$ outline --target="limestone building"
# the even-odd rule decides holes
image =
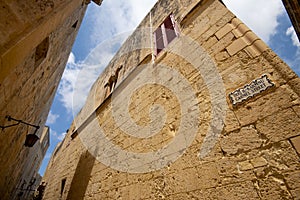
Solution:
[[[80,0],[48,0],[26,1],[4,0],[0,2],[0,105],[0,160],[1,164],[0,171],[0,189],[1,199],[25,198],[16,196],[23,189],[28,187],[36,172],[45,152],[41,153],[38,149],[38,144],[30,148],[24,146],[26,135],[31,134],[37,130],[35,134],[39,137],[41,142],[46,135],[44,134],[47,129],[44,125],[61,76],[63,72],[73,43],[87,6],[90,1]],[[19,122],[21,121],[35,126],[30,126]],[[102,1],[94,1],[99,4]],[[11,120],[11,117],[15,119],[19,121]],[[13,126],[9,126],[18,123],[20,124]],[[49,146],[47,141],[45,147]],[[34,127],[41,127],[38,130]]]
[[[85,105],[75,119],[63,141],[56,148],[52,156],[43,179],[47,184],[44,199],[216,199],[297,199],[300,195],[300,165],[299,161],[300,119],[300,79],[272,50],[227,9],[220,0],[159,0],[133,33],[126,41],[94,84],[90,92]]]
[[[50,142],[49,127],[45,126],[42,133],[40,138],[32,148],[27,157],[24,164],[24,168],[21,175],[20,180],[17,186],[16,185],[17,190],[14,191],[13,198],[10,199],[30,199],[34,195],[35,189],[39,186],[41,179],[41,177],[38,172],[39,169],[43,159],[50,144]]]

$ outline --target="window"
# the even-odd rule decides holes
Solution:
[[[76,131],[71,134],[71,138],[72,140],[76,138],[78,134],[78,132]]]
[[[61,197],[63,194],[66,182],[66,178],[64,178],[63,180],[62,178],[61,185]]]
[[[154,33],[156,48],[156,55],[160,53],[162,49],[164,49],[172,40],[178,36],[178,31],[174,18],[175,17],[171,14],[166,18],[162,24],[158,27]]]
[[[36,48],[35,53],[35,67],[39,66],[45,58],[46,58],[49,46],[49,37],[45,38]]]
[[[78,20],[72,25],[72,29],[73,27],[75,30],[76,26],[77,28]]]

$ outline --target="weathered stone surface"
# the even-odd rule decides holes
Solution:
[[[281,77],[287,81],[297,78],[297,76],[293,70],[289,67],[277,56],[276,55],[271,49],[266,50],[268,51],[263,52],[263,55],[266,59],[281,76]]]
[[[290,172],[292,173],[285,174],[285,178],[288,188],[289,188],[293,191],[295,191],[291,193],[294,194],[299,194],[300,184],[300,171],[296,171],[294,172]],[[299,196],[297,196],[293,195],[294,198],[299,198]]]
[[[251,150],[251,149],[258,148],[262,145],[262,141],[257,131],[252,124],[251,126],[243,127],[237,131],[230,132],[229,134],[225,135],[220,138],[221,147],[224,152],[230,155],[232,155]]]
[[[210,199],[221,199],[225,200],[230,199],[252,199],[254,200],[259,198],[259,197],[252,182],[250,181],[246,182],[229,185],[223,186],[224,187],[219,187],[211,189],[206,192],[206,196]]]
[[[261,199],[293,199],[293,198],[286,185],[284,179],[280,176],[271,176],[264,180],[259,180],[257,184],[257,188],[259,191],[259,195]]]
[[[239,107],[235,110],[235,114],[237,117],[239,121],[242,126],[245,125],[252,123],[269,115],[273,115],[276,112],[282,109],[290,107],[293,105],[298,103],[299,99],[295,93],[287,87],[283,86],[278,88],[273,92],[257,97],[254,102],[253,100],[245,103]],[[272,105],[276,104],[276,106]],[[297,122],[297,117],[296,120]]]
[[[300,136],[295,136],[297,137],[294,137],[290,139],[293,146],[299,155],[300,155]]]
[[[182,0],[176,1],[160,0],[151,11],[151,25],[154,30],[162,24],[168,13],[172,13],[181,34],[157,55],[150,54],[156,51],[150,43],[149,32],[143,34],[136,31],[125,43],[95,83],[83,108],[74,121],[63,143],[52,157],[44,178],[48,184],[44,199],[65,199],[75,196],[74,188],[78,188],[80,195],[84,194],[84,199],[281,199],[291,199],[299,190],[299,183],[295,180],[294,185],[290,185],[300,168],[299,157],[290,142],[290,137],[294,136],[299,128],[299,97],[289,81],[296,78],[285,64],[238,19],[217,0]],[[275,87],[233,107],[228,98],[229,93],[262,76],[265,73],[275,83]],[[191,141],[186,135],[172,148],[173,152],[147,162],[136,157],[125,157],[134,153],[138,155],[154,152],[167,147],[179,137],[179,129],[189,127],[183,134],[197,133]],[[109,90],[105,86],[121,64],[123,68],[115,89]],[[162,128],[153,127],[155,134],[145,138],[139,137],[150,133],[145,131],[138,137],[134,134],[149,124],[156,125],[162,122]],[[82,167],[87,143],[92,144],[89,152],[97,158],[93,164]],[[127,55],[122,54],[134,47],[138,40],[149,48],[134,51]],[[189,87],[179,89],[184,80],[190,85],[194,95],[185,95],[182,102],[180,98]],[[149,13],[137,28],[150,27],[150,15]],[[190,118],[182,123],[187,115],[199,110],[199,115],[195,121]],[[163,110],[165,117],[152,119],[153,112]],[[67,178],[65,190],[60,198],[60,185],[63,178]],[[115,115],[128,100],[128,106],[119,115]],[[141,173],[131,171],[140,167],[149,171]],[[154,84],[146,82],[149,75],[154,75]],[[168,156],[181,154],[176,160],[170,161]],[[112,147],[102,141],[111,142],[120,149],[116,150]],[[76,138],[70,137],[75,130],[81,131]],[[218,86],[214,81],[218,76],[223,84]],[[140,125],[136,131],[125,132],[136,125]],[[188,148],[178,150],[178,145],[188,144]],[[191,106],[185,114],[183,102]],[[181,77],[177,80],[172,70],[177,71]],[[144,74],[143,70],[154,69],[151,73]],[[100,137],[99,125],[105,133]],[[132,93],[125,90],[129,88],[136,88]],[[159,71],[165,66],[169,67],[167,71]],[[137,161],[133,169],[130,161]],[[107,155],[106,161],[101,159],[103,155]],[[214,70],[211,60],[217,66]],[[166,87],[161,84],[173,83]],[[114,104],[115,99],[119,100],[119,104]],[[222,94],[218,99],[215,94]],[[221,111],[227,106],[226,112]],[[192,40],[186,41],[186,36]],[[128,118],[122,119],[128,113]],[[155,167],[165,165],[159,169]]]
[[[268,164],[263,166],[264,172],[263,177],[275,174],[282,174],[287,171],[290,171],[299,170],[299,161],[298,156],[295,150],[292,146],[288,141],[283,141],[279,142],[270,144],[267,146],[265,146],[263,150],[261,150],[257,149],[250,152],[243,156],[243,157],[249,159],[250,157],[250,162],[252,162],[256,159],[260,157],[264,159],[267,163]]]
[[[258,157],[256,158],[255,158],[251,160],[251,163],[255,169],[257,167],[262,167],[267,165],[267,161],[262,157]]]
[[[242,161],[244,162],[240,162],[238,165],[238,169],[242,171],[245,171],[253,169],[253,165],[249,162],[251,161]]]
[[[41,127],[38,131],[37,134],[41,142],[43,141],[44,127],[54,95],[63,72],[77,32],[86,9],[86,5],[82,5],[82,0],[69,1],[53,0],[42,1],[42,0],[35,1],[1,1],[0,6],[0,67],[1,71],[0,76],[0,126],[11,124],[4,117],[7,115]],[[39,181],[37,174],[45,152],[40,153],[39,142],[32,148],[28,148],[24,147],[24,143],[27,132],[34,130],[24,125],[20,125],[3,130],[5,134],[1,133],[0,148],[0,160],[2,164],[0,171],[0,189],[1,199],[14,199],[19,198],[26,199],[30,192],[25,192],[20,190],[21,187],[34,190]],[[37,178],[33,186],[29,186],[35,177]],[[74,23],[78,23],[78,27],[72,27]],[[22,191],[23,195],[16,197]]]
[[[293,109],[298,116],[300,117],[300,106],[294,106]]]
[[[258,131],[266,137],[271,141],[279,141],[299,134],[300,126],[300,119],[291,108],[290,108],[278,112],[263,119],[258,121],[256,126]]]
[[[222,61],[227,59],[228,57],[229,59],[229,54],[225,51],[223,51],[221,52],[216,55],[215,54],[215,59],[218,61]]]
[[[218,39],[220,39],[228,33],[233,29],[233,26],[230,24],[226,24],[224,27],[217,32],[216,32],[215,36],[216,35]]]
[[[249,161],[245,159],[247,158],[231,157],[229,158],[227,157],[224,158],[220,160],[217,160],[216,165],[218,165],[218,169],[219,169],[218,173],[220,177],[220,181],[221,180],[219,185],[224,185],[242,182],[249,181],[255,179],[255,176],[251,169],[254,167],[250,164],[249,166]]]
[[[298,76],[297,78],[290,80],[289,84],[290,84],[292,88],[298,95],[299,97],[300,95],[300,79]]]
[[[228,53],[232,56],[237,53],[237,52],[242,50],[244,48],[249,45],[243,38],[238,38],[240,39],[236,40],[229,46],[227,48]]]

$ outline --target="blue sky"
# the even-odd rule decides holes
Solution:
[[[46,123],[50,128],[50,146],[40,169],[40,174],[43,175],[48,162],[55,147],[63,138],[72,121],[74,116],[80,109],[83,105],[89,89],[98,76],[108,63],[122,42],[134,29],[156,2],[156,0],[104,0],[100,7],[92,3],[89,6],[70,55],[67,66],[58,89]],[[300,46],[285,10],[282,4],[281,0],[223,0],[227,7],[245,23],[261,38],[289,65],[300,75]]]

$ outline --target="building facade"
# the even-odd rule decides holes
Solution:
[[[36,189],[39,185],[42,178],[38,171],[48,148],[50,144],[50,136],[49,127],[45,126],[45,127],[40,138],[32,148],[27,157],[24,164],[24,168],[19,182],[17,185],[12,199],[28,199],[32,198],[34,194]]]
[[[15,119],[40,127],[36,134],[42,142],[46,119],[60,79],[65,67],[72,46],[89,1],[81,0],[74,0],[63,1],[59,0],[17,1],[3,0],[0,4],[0,71],[0,126],[6,128],[1,128],[0,133],[0,159],[1,163],[0,174],[0,189],[1,199],[23,198],[15,196],[20,192],[20,187],[27,188],[31,182],[31,180],[37,171],[44,152],[41,154],[36,148],[37,144],[32,148],[25,147],[24,142],[27,134],[34,132],[35,128],[22,123],[16,126],[6,127],[15,123],[5,116],[10,116]],[[34,166],[31,170],[29,166]],[[101,0],[96,2],[100,4]],[[35,161],[35,156],[38,156]]]
[[[44,199],[207,199],[297,199],[300,194],[300,165],[299,161],[300,119],[300,79],[277,55],[218,0],[159,0],[130,37],[126,41],[94,84],[83,108],[75,118],[63,141],[56,147],[43,178],[47,185],[45,190]]]

